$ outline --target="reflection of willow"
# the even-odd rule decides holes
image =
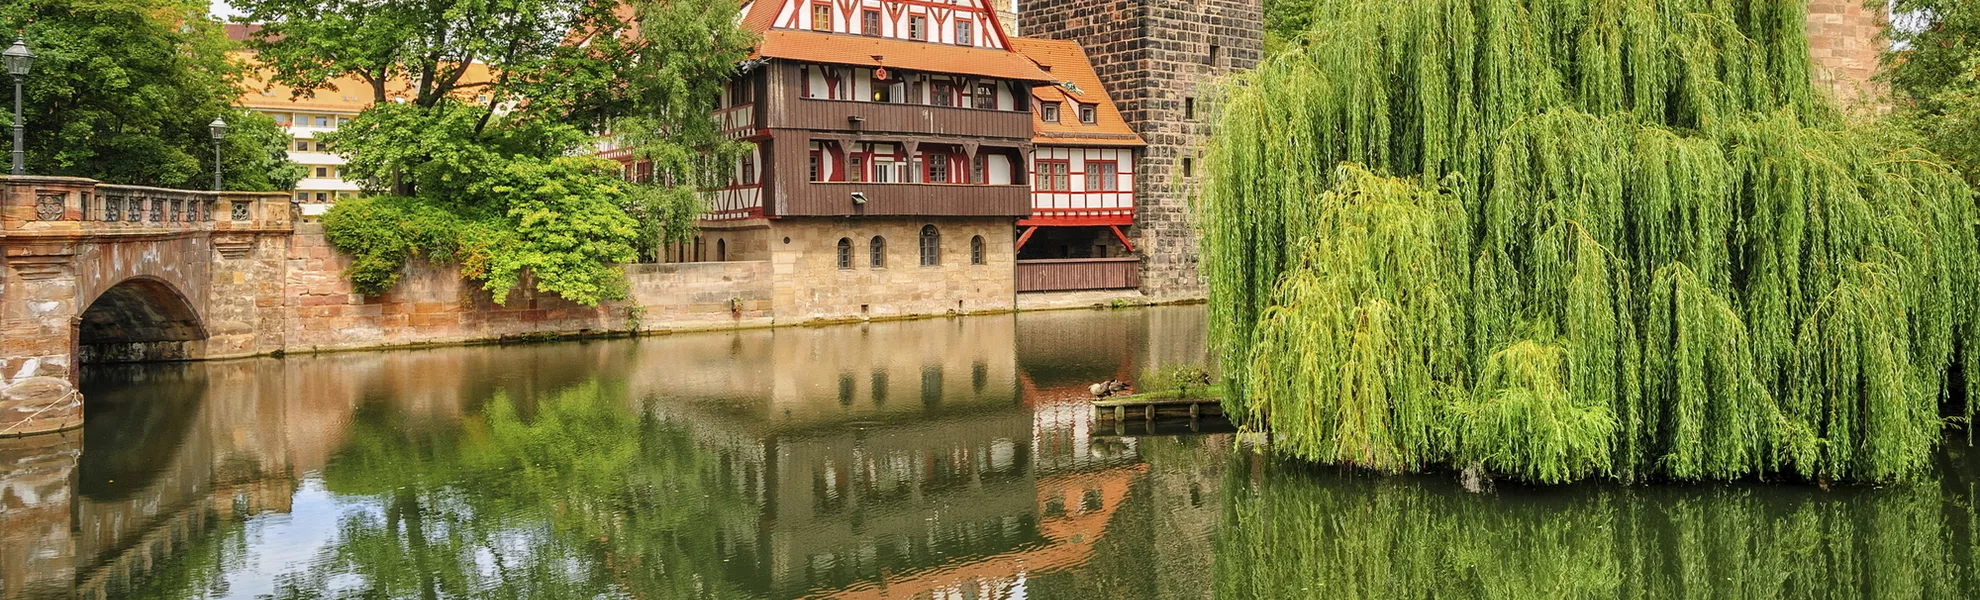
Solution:
[[[664,598],[732,597],[739,594],[723,583],[716,524],[732,522],[748,508],[722,487],[713,461],[697,451],[685,428],[626,406],[624,390],[592,382],[541,397],[525,421],[515,403],[500,393],[456,430],[425,431],[371,411],[360,412],[350,443],[323,474],[328,489],[339,494],[376,497],[376,509],[345,515],[338,537],[310,570],[284,578],[281,597],[312,597],[320,590],[339,587],[338,596],[374,598],[545,597],[595,597],[601,595]]]
[[[1972,597],[1976,590],[1971,539],[1975,518],[1970,485],[1917,485],[1877,490],[1853,489],[1824,494],[1815,490],[1720,486],[1681,488],[1582,487],[1536,491],[1503,489],[1495,497],[1464,494],[1445,481],[1416,478],[1343,478],[1267,469],[1259,482],[1248,481],[1249,469],[1234,469],[1225,486],[1224,521],[1217,540],[1216,583],[1219,598],[1927,598]]]

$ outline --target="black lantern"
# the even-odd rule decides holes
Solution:
[[[22,89],[25,77],[30,73],[35,56],[25,43],[23,38],[18,37],[12,46],[0,54],[0,60],[14,80],[14,105],[12,161],[12,175],[24,175],[24,119],[22,113]]]
[[[212,139],[214,143],[215,161],[213,191],[221,191],[223,187],[221,159],[221,142],[226,136],[228,125],[221,116],[209,124]]]

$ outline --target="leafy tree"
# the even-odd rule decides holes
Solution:
[[[26,169],[33,174],[89,177],[112,183],[198,188],[211,185],[214,146],[207,125],[216,117],[224,117],[232,129],[221,149],[228,188],[261,191],[291,188],[301,171],[286,159],[287,134],[268,117],[234,107],[242,68],[227,55],[235,46],[207,15],[208,3],[185,0],[8,0],[0,3],[0,23],[20,30],[37,57],[25,87]],[[11,112],[0,110],[0,122],[11,126]]]
[[[1891,85],[1896,107],[1889,120],[1917,138],[1916,142],[1954,163],[1969,182],[1980,183],[1980,4],[1962,0],[1896,0],[1889,4],[1895,17],[1889,32],[1892,43],[1884,57],[1882,78]],[[1886,2],[1878,1],[1867,4],[1880,11]]]
[[[654,255],[660,243],[687,239],[703,207],[695,191],[721,180],[742,146],[724,139],[706,110],[753,40],[734,25],[738,8],[733,0],[651,2],[523,0],[384,1],[244,0],[236,5],[263,27],[250,43],[275,82],[293,87],[301,97],[334,88],[334,79],[349,76],[365,83],[375,104],[327,138],[348,160],[348,171],[371,190],[389,192],[392,198],[340,203],[324,219],[333,244],[358,258],[349,274],[361,293],[376,294],[390,289],[406,259],[417,256],[457,262],[500,301],[527,276],[542,290],[588,305],[624,296],[623,278],[615,265]],[[656,165],[657,183],[616,182],[617,169],[608,161],[575,158],[606,134]]]

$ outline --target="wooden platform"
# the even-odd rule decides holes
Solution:
[[[1174,399],[1128,398],[1111,399],[1097,398],[1090,401],[1096,421],[1104,421],[1110,418],[1117,423],[1133,417],[1138,417],[1145,421],[1153,421],[1164,418],[1185,418],[1193,420],[1206,416],[1222,416],[1221,402],[1215,399]]]

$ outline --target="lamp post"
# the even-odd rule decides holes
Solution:
[[[29,50],[22,37],[18,37],[12,46],[0,54],[0,61],[4,62],[5,69],[13,77],[14,87],[12,166],[11,173],[18,176],[24,174],[24,120],[22,112],[22,91],[25,77],[29,74],[35,55]]]
[[[213,191],[223,191],[223,184],[221,168],[221,141],[225,138],[228,126],[223,118],[217,117],[209,126],[214,144],[215,166]]]

